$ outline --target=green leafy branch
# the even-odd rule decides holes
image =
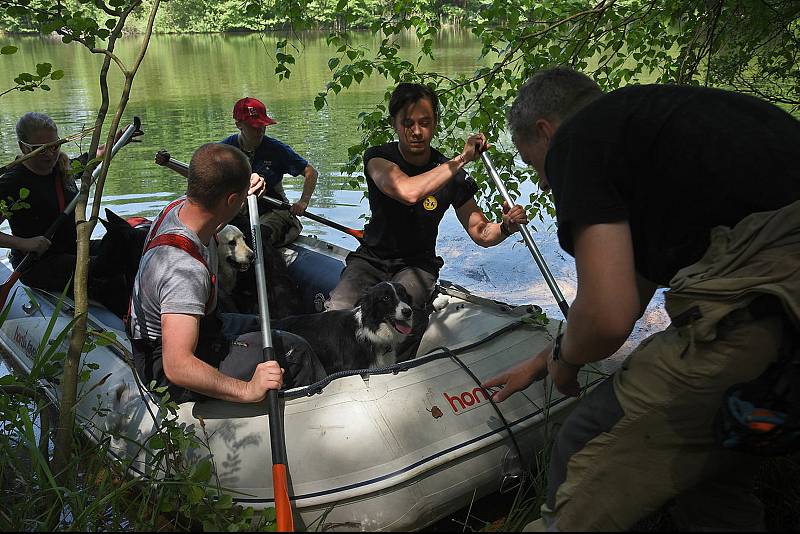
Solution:
[[[15,85],[1,92],[0,97],[14,91],[31,92],[37,89],[48,91],[52,88],[45,82],[51,81],[55,81],[63,78],[64,74],[63,70],[53,70],[51,63],[40,63],[36,65],[36,74],[25,72],[21,73],[14,79]],[[15,54],[18,50],[17,46],[7,45],[0,48],[0,54],[5,56]]]

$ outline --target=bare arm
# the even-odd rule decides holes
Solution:
[[[481,134],[475,134],[468,138],[461,154],[429,171],[415,176],[411,179],[400,168],[397,164],[383,158],[372,158],[367,165],[367,171],[379,189],[388,196],[406,205],[413,205],[419,202],[429,195],[437,191],[447,183],[468,163],[480,157],[480,152],[486,145],[485,137]]]
[[[32,252],[41,255],[50,247],[51,243],[48,239],[43,236],[38,236],[30,238],[24,238],[0,232],[0,248],[7,248],[19,250],[28,253]]]
[[[304,177],[303,191],[299,200],[292,205],[291,212],[295,215],[300,215],[304,213],[309,204],[317,183],[317,180],[319,175],[317,170],[312,165],[308,164],[305,168],[303,173]]]
[[[642,310],[642,305],[652,294],[640,293],[635,272],[630,228],[627,222],[585,226],[576,229],[574,236],[578,287],[576,297],[570,308],[568,325],[562,340],[560,361],[556,362],[550,358],[553,348],[551,343],[530,359],[507,371],[484,382],[485,386],[506,386],[493,396],[498,402],[529,386],[531,382],[549,374],[560,391],[568,395],[577,395],[580,390],[577,380],[577,366],[604,359],[611,355],[625,342]]]
[[[198,316],[179,314],[163,314],[161,318],[163,363],[163,369],[168,380],[175,385],[215,398],[230,401],[247,403],[258,402],[264,399],[269,389],[280,389],[282,382],[282,371],[276,362],[265,362],[258,365],[252,380],[246,382],[224,375],[219,370],[197,358],[194,354],[198,339],[200,318]]]
[[[569,362],[577,364],[599,361],[611,355],[624,343],[641,313],[641,303],[634,264],[633,249],[629,225],[625,222],[601,224],[580,227],[575,230],[575,253],[578,284],[576,297],[570,309],[568,327],[562,342],[562,353]]]
[[[457,217],[469,235],[475,243],[483,247],[491,247],[503,241],[508,237],[500,228],[504,223],[509,234],[519,230],[519,225],[527,223],[527,217],[524,209],[516,205],[509,210],[507,205],[504,205],[503,223],[493,223],[489,221],[480,209],[474,199],[470,199],[456,210]]]

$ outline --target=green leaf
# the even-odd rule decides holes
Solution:
[[[195,466],[193,472],[191,476],[191,480],[201,483],[207,482],[210,480],[212,472],[212,465],[210,460],[204,460]]]
[[[262,511],[262,516],[264,520],[269,521],[275,521],[276,517],[276,512],[274,507],[269,507],[271,508],[264,508]]]
[[[18,50],[17,46],[7,45],[0,49],[0,54],[5,55],[10,55],[16,53]]]
[[[47,85],[45,84],[41,84],[40,87],[41,89],[46,91],[50,91],[51,88]]]
[[[8,374],[10,375],[6,375],[0,376],[0,385],[11,385],[16,383],[17,381],[15,376]]]
[[[233,504],[232,500],[232,496],[229,494],[222,494],[218,499],[214,506],[217,510],[227,510],[231,509]]]
[[[19,200],[23,200],[29,197],[30,193],[29,189],[22,187],[19,191]]]
[[[203,489],[197,486],[190,486],[185,489],[184,493],[191,504],[195,504],[200,503],[204,495]]]
[[[159,450],[164,448],[165,446],[163,438],[160,434],[154,434],[150,439],[148,443],[151,450]]]
[[[333,57],[329,59],[328,64],[329,70],[333,71],[339,64],[340,63],[340,59],[335,57]]]
[[[58,80],[63,78],[64,74],[63,70],[56,70],[51,73],[50,78],[53,80]]]

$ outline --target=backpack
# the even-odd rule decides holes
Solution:
[[[718,443],[725,448],[760,456],[776,456],[789,454],[800,450],[800,344],[796,330],[784,338],[792,340],[784,344],[779,359],[768,367],[764,373],[750,382],[735,384],[726,391],[715,421],[715,435]]]

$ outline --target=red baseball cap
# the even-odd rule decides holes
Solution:
[[[277,123],[270,117],[267,114],[265,105],[259,100],[251,97],[245,97],[236,102],[233,111],[233,116],[235,120],[244,122],[254,127],[267,126]]]

